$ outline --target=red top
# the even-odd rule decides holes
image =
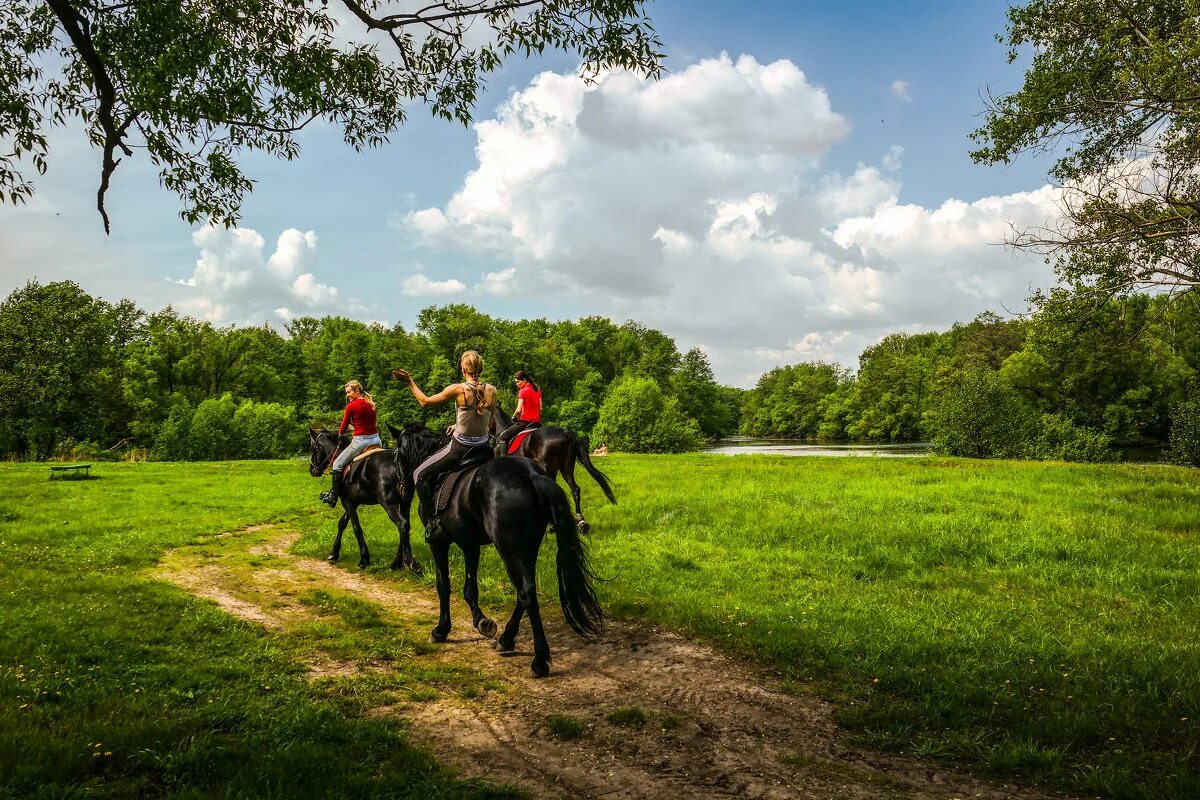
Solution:
[[[526,383],[519,391],[518,396],[522,403],[522,412],[520,417],[520,421],[541,422],[541,392],[537,390],[530,384]]]
[[[347,404],[339,432],[339,436],[345,433],[348,426],[352,425],[356,436],[377,434],[376,411],[365,398],[357,398]]]

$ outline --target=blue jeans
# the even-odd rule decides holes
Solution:
[[[382,446],[381,438],[378,433],[369,435],[354,436],[350,444],[339,454],[332,467],[334,471],[341,471],[359,454],[370,445]]]

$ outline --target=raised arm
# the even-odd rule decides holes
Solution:
[[[440,405],[453,398],[457,398],[462,392],[461,384],[452,384],[435,395],[427,396],[420,388],[407,370],[392,370],[392,377],[398,380],[405,380],[415,398],[422,407],[433,405]]]

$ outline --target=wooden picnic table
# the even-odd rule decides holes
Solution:
[[[58,465],[50,467],[50,480],[54,480],[56,476],[64,479],[81,479],[90,476],[90,468],[93,464],[88,463],[84,464],[78,464]]]

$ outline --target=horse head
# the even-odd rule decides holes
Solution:
[[[404,476],[409,475],[430,455],[443,446],[446,437],[431,430],[423,424],[409,421],[401,429],[387,422],[387,427],[395,442],[394,454],[396,462]]]
[[[497,428],[497,433],[513,424],[513,418],[507,414],[498,402],[495,407],[495,413]]]
[[[340,440],[339,436],[323,427],[316,429],[310,427],[310,474],[314,477],[321,477],[332,461],[333,454],[338,447]]]

